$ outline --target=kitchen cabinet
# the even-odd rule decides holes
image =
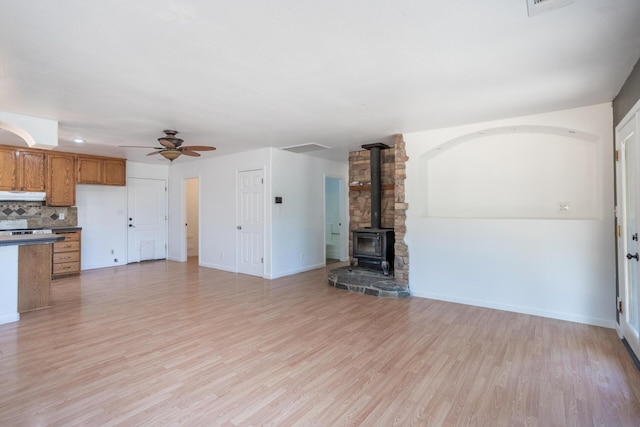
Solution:
[[[46,154],[40,151],[2,147],[0,150],[0,190],[19,191],[45,191],[45,182]]]
[[[18,162],[15,149],[7,148],[0,148],[0,190],[14,190],[18,184]]]
[[[0,191],[22,191],[47,192],[46,206],[75,206],[76,183],[88,184],[122,186],[126,186],[126,160],[119,158],[86,155],[64,152],[57,152],[8,146],[0,146]]]
[[[43,244],[23,245],[18,247],[18,312],[20,313],[50,307],[51,305],[50,295],[51,265],[51,243]]]
[[[48,161],[47,200],[47,206],[75,206],[76,187],[75,170],[75,156],[71,154],[61,153],[51,153],[47,155]]]
[[[65,276],[80,274],[81,260],[81,230],[53,230],[55,234],[64,236],[64,240],[53,244],[53,248],[51,274],[52,279]]]
[[[77,183],[84,184],[94,184],[105,185],[126,186],[126,163],[125,159],[79,155],[77,157]]]
[[[125,186],[126,184],[126,160],[122,159],[104,159],[104,185]]]
[[[102,167],[104,163],[102,159],[83,156],[77,156],[77,183],[84,184],[102,184],[103,176]]]

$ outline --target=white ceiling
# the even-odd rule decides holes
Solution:
[[[346,152],[396,134],[609,102],[617,94],[640,55],[640,0],[576,0],[573,4],[529,18],[525,0],[458,0],[454,1],[380,0],[254,0],[232,1],[192,0],[28,1],[0,0],[0,111],[58,120],[61,150],[123,156],[136,161],[167,162],[159,156],[144,157],[149,150],[116,148],[120,145],[156,146],[163,129],[177,129],[187,145],[216,145],[219,150],[202,154],[207,157],[271,146],[282,147],[313,142],[333,148],[317,154],[346,161]],[[70,141],[78,137],[88,140],[82,147]],[[4,131],[0,142],[13,143]],[[193,161],[183,156],[176,161]]]

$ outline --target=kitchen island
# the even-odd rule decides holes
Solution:
[[[0,278],[0,324],[14,322],[20,320],[20,314],[18,308],[18,294],[19,272],[19,247],[25,245],[48,245],[63,240],[65,237],[54,234],[31,234],[27,235],[0,236],[0,270],[3,274]]]

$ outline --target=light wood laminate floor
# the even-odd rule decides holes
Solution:
[[[338,290],[326,285],[326,271],[321,269],[271,281],[199,267],[192,261],[185,263],[162,261],[82,272],[81,276],[53,281],[53,308],[24,314],[19,322],[0,326],[0,426],[141,425],[160,426],[337,425],[390,426],[394,425],[579,426],[640,426],[640,375],[614,330],[537,317],[425,299],[382,299]]]

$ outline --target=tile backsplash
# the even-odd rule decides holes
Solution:
[[[28,228],[77,226],[77,207],[52,207],[44,206],[42,202],[12,201],[0,201],[0,220],[17,220],[22,219],[27,220]]]

